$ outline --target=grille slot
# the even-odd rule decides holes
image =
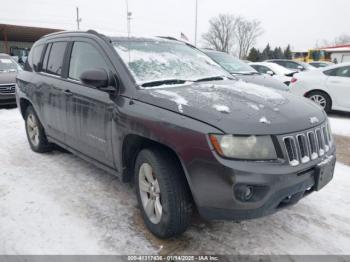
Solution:
[[[15,84],[8,84],[6,85],[0,85],[0,93],[3,94],[11,94],[15,93]]]
[[[330,125],[326,124],[311,130],[301,133],[294,135],[287,136],[283,137],[284,146],[286,150],[286,154],[290,165],[295,166],[301,164],[307,163],[316,159],[323,156],[327,152],[331,149],[332,145],[332,138],[329,126]]]
[[[288,137],[284,138],[285,147],[287,151],[288,156],[290,164],[294,166],[299,165],[299,158],[298,156],[296,143],[294,137]]]
[[[302,135],[297,135],[298,146],[299,146],[301,162],[304,163],[306,163],[310,161],[309,147],[308,144],[306,137],[304,134],[300,134]]]

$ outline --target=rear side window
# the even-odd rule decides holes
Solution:
[[[66,42],[56,42],[52,44],[51,49],[49,52],[49,54],[46,71],[47,73],[57,75],[61,75],[62,73],[63,62],[66,48],[67,44]]]
[[[342,67],[326,71],[324,71],[324,75],[325,74],[329,76],[346,77],[350,77],[350,66],[345,66],[347,67]]]
[[[84,42],[75,42],[72,50],[69,69],[69,78],[76,80],[80,80],[80,77],[83,72],[87,70],[100,69],[105,69],[108,73],[109,69],[106,62],[100,52],[92,45],[88,43]]]
[[[41,63],[41,58],[44,47],[44,44],[43,44],[35,46],[32,50],[33,54],[32,55],[32,63],[34,71],[38,72],[41,68],[40,68],[41,66],[40,61]]]

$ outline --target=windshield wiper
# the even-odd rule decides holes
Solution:
[[[194,82],[200,82],[215,81],[220,81],[225,79],[227,77],[221,76],[215,76],[211,77],[208,77],[195,80]]]
[[[257,72],[232,72],[232,74],[241,75],[258,75],[261,73]]]
[[[141,86],[144,87],[154,87],[164,85],[171,85],[184,84],[189,81],[188,80],[176,79],[169,79],[165,80],[159,80],[147,82],[142,84]]]

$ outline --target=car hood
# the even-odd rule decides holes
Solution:
[[[239,79],[243,80],[247,82],[256,84],[280,90],[287,91],[289,90],[288,86],[281,82],[269,76],[267,76],[259,74],[248,75],[238,74],[234,74],[235,77]]]
[[[16,78],[17,72],[0,72],[0,84],[5,84],[16,83]]]
[[[223,132],[229,134],[253,134],[257,135],[274,134],[285,134],[305,130],[317,125],[325,120],[326,116],[322,109],[305,98],[301,98],[287,92],[280,91],[253,84],[247,83],[241,80],[235,81],[229,80],[223,81],[190,84],[179,86],[173,86],[165,88],[142,89],[137,100],[179,113],[189,117],[206,123],[219,129]],[[318,119],[319,123],[310,120]]]

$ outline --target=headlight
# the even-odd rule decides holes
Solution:
[[[223,135],[218,135],[210,134],[209,137],[212,144],[218,154],[224,157],[237,159],[248,160],[270,160],[277,159],[277,155],[271,136],[245,136]]]

